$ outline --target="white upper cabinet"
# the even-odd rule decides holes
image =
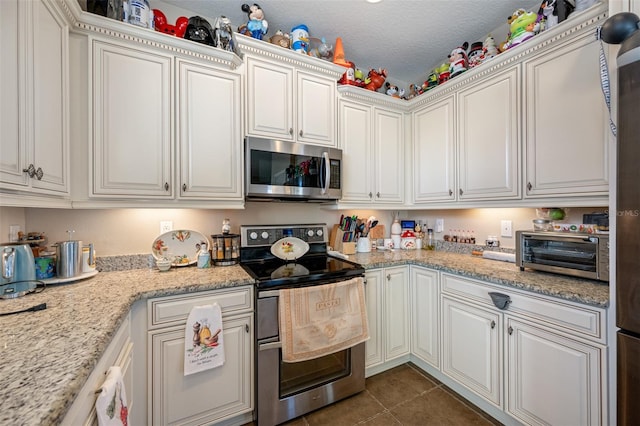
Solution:
[[[0,42],[0,51],[3,59],[0,65],[0,98],[1,105],[0,132],[0,149],[2,153],[0,161],[0,188],[64,198],[69,197],[68,60],[68,25],[63,15],[54,3],[49,1],[21,1],[9,0],[0,2],[0,16],[2,24]]]
[[[455,97],[451,95],[425,106],[413,113],[414,138],[413,155],[414,203],[452,201],[456,200],[456,152],[455,129]]]
[[[342,203],[352,203],[401,204],[404,200],[404,121],[402,113],[393,110],[344,99],[339,102],[339,124],[340,129],[339,146],[343,152]]]
[[[570,196],[607,195],[609,178],[609,138],[608,113],[601,88],[599,55],[600,43],[596,39],[594,31],[587,31],[565,43],[547,49],[525,65],[526,83],[525,105],[526,141],[526,197],[536,197],[554,195]]]
[[[336,79],[318,74],[297,69],[284,63],[278,63],[247,56],[247,135],[329,146],[336,146]]]
[[[458,133],[458,196],[459,200],[508,199],[520,198],[520,86],[520,65],[515,65],[474,84],[469,84],[457,93]]]
[[[180,166],[179,197],[193,199],[228,199],[241,201],[243,197],[242,186],[242,154],[240,80],[240,74],[217,70],[208,66],[188,61],[178,60],[178,106],[177,111],[179,159]]]
[[[173,198],[175,191],[172,184],[172,114],[173,60],[171,56],[96,39],[91,42],[92,56],[93,153],[92,159],[93,173],[93,186],[90,194],[95,197],[143,198]]]

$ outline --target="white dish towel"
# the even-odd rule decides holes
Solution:
[[[101,391],[95,403],[99,426],[120,426],[129,424],[127,401],[126,393],[121,368],[117,366],[111,366],[107,372],[107,376],[102,386]]]
[[[185,345],[184,368],[184,376],[221,366],[225,361],[223,338],[221,307],[216,303],[208,305],[197,306],[192,309],[187,320],[185,328]]]

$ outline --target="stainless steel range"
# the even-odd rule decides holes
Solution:
[[[327,230],[325,224],[303,224],[305,225],[241,226],[241,266],[257,281],[256,300],[256,317],[257,413],[257,424],[262,425],[276,425],[307,413],[364,390],[365,386],[365,348],[363,343],[333,354],[305,361],[290,363],[282,361],[281,343],[279,335],[278,310],[279,290],[286,288],[321,285],[364,276],[364,269],[358,264],[327,255]],[[310,249],[303,256],[293,260],[285,261],[275,256],[271,249],[274,244],[287,237],[295,237],[307,243]]]

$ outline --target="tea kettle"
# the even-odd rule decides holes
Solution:
[[[20,296],[32,291],[36,288],[35,263],[32,250],[29,244],[17,243],[2,243],[0,246],[0,254],[1,258],[0,263],[2,272],[0,278],[0,298],[11,298]]]

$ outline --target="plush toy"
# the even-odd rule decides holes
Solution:
[[[405,99],[409,100],[419,95],[415,84],[410,84],[409,87],[409,92],[405,98]]]
[[[281,30],[277,30],[275,34],[269,38],[269,42],[284,48],[289,48],[290,46],[290,38],[289,34],[281,32],[283,31]]]
[[[483,61],[486,61],[498,55],[499,52],[495,44],[495,40],[490,34],[485,40],[483,43],[483,47],[484,57]]]
[[[189,18],[182,16],[176,19],[176,25],[171,25],[167,23],[167,18],[161,10],[157,9],[153,9],[154,20],[155,30],[166,34],[173,35],[180,38],[183,38],[188,24]]]
[[[397,98],[401,97],[400,96],[398,89],[399,88],[395,85],[393,85],[388,82],[385,83],[386,93],[388,95]]]
[[[540,27],[537,14],[532,12],[527,12],[523,9],[517,9],[508,19],[510,26],[510,31],[506,42],[504,43],[503,50],[505,50],[518,45],[532,37],[538,33]]]
[[[382,87],[384,83],[387,76],[386,69],[379,68],[378,70],[372,69],[369,71],[367,79],[365,81],[366,84],[365,87],[368,90],[376,91]]]
[[[294,51],[305,54],[309,54],[308,53],[310,49],[308,26],[302,24],[292,28],[291,33],[291,46]]]
[[[247,13],[249,20],[246,25],[247,25],[247,29],[251,36],[256,39],[261,40],[268,30],[268,23],[265,18],[263,11],[258,4],[254,3],[253,5],[244,4],[241,6],[241,10],[246,13]]]
[[[467,70],[468,66],[468,62],[467,51],[469,44],[465,41],[462,46],[456,48],[452,50],[451,54],[448,56],[450,64],[449,68],[450,74],[450,79],[462,73]]]
[[[541,24],[540,31],[548,29],[553,27],[567,18],[570,13],[572,13],[575,8],[571,3],[566,0],[544,0],[541,5],[538,11],[538,19]]]
[[[333,57],[333,46],[328,44],[324,37],[319,40],[316,38],[309,38],[315,41],[316,45],[310,52],[310,55],[324,60],[331,61]]]
[[[438,85],[442,84],[449,80],[451,74],[450,70],[450,66],[448,63],[444,63],[434,69],[434,72],[437,73],[438,81]]]

